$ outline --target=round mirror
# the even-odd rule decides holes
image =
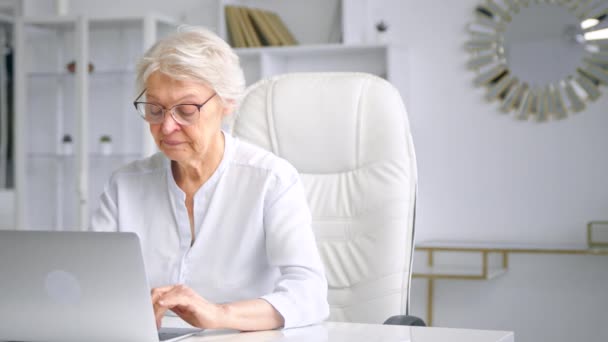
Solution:
[[[586,101],[596,100],[600,94],[599,86],[608,84],[608,0],[488,0],[475,8],[475,20],[468,25],[470,40],[465,44],[472,56],[467,65],[478,73],[474,80],[475,85],[487,87],[487,100],[500,100],[500,109],[504,112],[516,111],[516,118],[543,121],[553,118],[565,118],[569,113],[583,111]]]

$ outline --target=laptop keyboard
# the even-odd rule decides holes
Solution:
[[[180,337],[186,335],[202,331],[202,329],[182,328],[162,328],[158,333],[159,342],[160,341],[165,341]]]
[[[184,335],[184,332],[179,333],[175,332],[160,332],[158,333],[159,341],[164,341],[168,340]]]

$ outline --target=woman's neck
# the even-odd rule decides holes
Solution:
[[[199,159],[180,162],[173,161],[171,162],[172,172],[177,185],[187,194],[192,195],[210,178],[218,167],[222,160],[224,152],[224,147],[225,143],[223,133],[219,133],[219,136],[204,154]]]

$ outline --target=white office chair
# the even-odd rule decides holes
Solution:
[[[360,73],[296,73],[278,76],[257,82],[248,89],[240,109],[228,126],[233,135],[269,150],[293,164],[299,172],[306,190],[313,217],[313,228],[325,267],[329,285],[330,320],[369,323],[383,323],[389,316],[400,315],[392,318],[388,323],[418,325],[421,321],[407,317],[412,263],[416,188],[417,180],[416,161],[406,111],[398,91],[386,81],[373,75]]]

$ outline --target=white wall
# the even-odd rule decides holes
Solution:
[[[476,0],[445,1],[440,0],[412,1],[378,1],[373,15],[386,18],[394,28],[393,37],[408,46],[411,76],[408,107],[418,156],[420,183],[419,239],[458,239],[569,242],[584,242],[586,221],[608,217],[608,177],[604,176],[608,167],[608,154],[604,151],[608,143],[608,117],[605,110],[608,104],[608,96],[602,97],[584,112],[559,122],[540,123],[519,121],[498,111],[496,103],[486,103],[483,99],[483,90],[472,87],[473,73],[464,68],[468,55],[462,46],[468,37],[464,27],[472,17]]]
[[[417,152],[420,178],[417,233],[419,240],[443,239],[536,242],[585,242],[585,223],[590,220],[608,218],[608,153],[607,114],[608,96],[602,97],[585,111],[562,121],[543,123],[516,121],[512,115],[499,114],[496,103],[485,103],[482,90],[472,87],[473,73],[466,70],[467,53],[462,46],[468,37],[464,27],[471,18],[477,0],[436,0],[414,1],[384,0],[374,3],[371,18],[385,18],[391,25],[393,39],[408,46],[410,69],[408,108]],[[510,258],[510,269],[506,275],[492,281],[470,281],[438,280],[435,287],[435,325],[442,326],[514,330],[518,341],[608,341],[608,328],[605,323],[608,301],[604,286],[608,283],[608,256],[516,255]],[[426,316],[426,280],[415,280],[412,292],[413,314]]]
[[[388,20],[393,41],[408,46],[410,78],[399,84],[408,84],[408,107],[418,158],[420,183],[417,233],[419,240],[442,239],[535,242],[584,242],[586,221],[608,218],[608,153],[603,152],[608,143],[607,95],[590,105],[588,110],[562,121],[543,123],[516,121],[512,115],[499,114],[496,103],[486,103],[483,99],[484,90],[472,87],[473,73],[466,70],[467,53],[462,47],[467,38],[464,25],[473,17],[473,7],[482,0],[431,0],[417,1],[384,0],[370,2],[369,19],[372,23],[380,19]],[[605,323],[608,301],[604,286],[608,283],[608,257],[594,256],[518,255],[511,257],[510,270],[506,275],[491,281],[437,281],[435,297],[435,326],[515,330],[517,342],[544,341],[608,341],[608,327]],[[215,25],[213,2],[196,0],[152,1],[129,1],[118,7],[102,1],[71,1],[72,13],[120,14],[141,13],[151,10],[186,19],[191,23],[205,23],[210,20],[209,26]],[[413,314],[425,317],[425,281],[415,280],[412,294]]]

